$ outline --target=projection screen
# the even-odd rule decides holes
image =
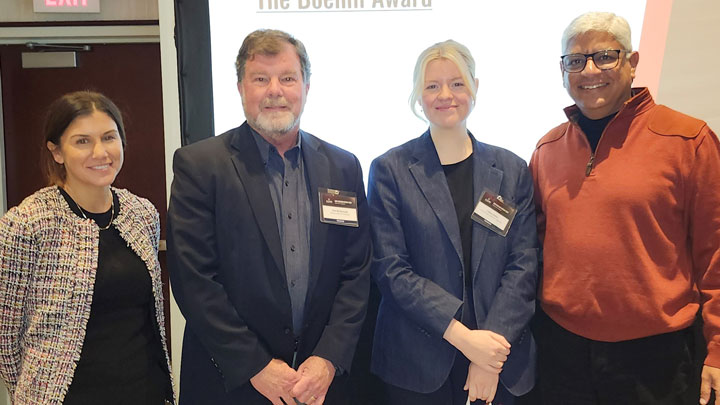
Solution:
[[[371,160],[389,149],[421,134],[428,125],[413,115],[407,102],[412,84],[412,72],[417,56],[428,46],[447,39],[453,39],[467,45],[476,60],[479,83],[477,103],[468,121],[468,127],[478,140],[507,148],[528,161],[538,139],[550,129],[566,119],[561,109],[573,103],[563,87],[559,61],[562,31],[573,18],[586,11],[611,11],[628,19],[633,33],[633,48],[638,49],[646,2],[637,0],[553,0],[541,2],[529,0],[503,1],[469,0],[261,0],[243,1],[209,0],[215,132],[219,134],[242,123],[244,119],[234,66],[236,55],[244,37],[257,28],[283,29],[305,43],[312,66],[310,89],[301,128],[356,154],[360,160],[366,176]]]

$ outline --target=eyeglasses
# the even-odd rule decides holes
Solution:
[[[574,53],[561,56],[563,70],[570,73],[575,73],[582,72],[586,66],[587,60],[588,58],[592,57],[594,65],[601,70],[607,70],[615,68],[619,62],[622,50],[604,50],[589,54]]]

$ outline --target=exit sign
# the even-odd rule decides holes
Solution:
[[[39,13],[100,13],[100,0],[33,0],[34,12]]]

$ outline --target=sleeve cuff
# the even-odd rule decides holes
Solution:
[[[712,367],[720,368],[720,345],[714,342],[710,342],[707,347],[708,353],[705,359],[704,364]]]

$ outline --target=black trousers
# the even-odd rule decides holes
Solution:
[[[692,327],[674,332],[621,342],[603,342],[591,340],[574,334],[564,329],[540,311],[536,316],[535,333],[538,346],[538,383],[543,404],[562,405],[614,405],[633,404],[672,405],[697,404],[699,399],[699,388],[700,384],[695,365],[695,338]]]
[[[468,392],[463,390],[467,377],[469,362],[460,352],[458,352],[449,376],[443,385],[436,391],[429,393],[420,393],[403,389],[390,384],[386,384],[387,405],[466,405],[468,398]],[[492,403],[494,405],[514,405],[514,397],[499,383],[496,395]],[[479,400],[471,403],[479,405],[485,403]]]

